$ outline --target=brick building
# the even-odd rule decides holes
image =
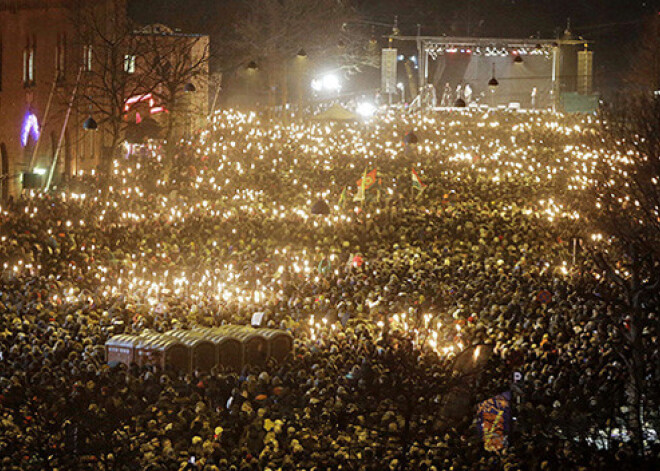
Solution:
[[[4,199],[17,194],[30,183],[30,175],[42,184],[57,152],[58,156],[54,174],[55,180],[96,168],[101,154],[112,138],[111,126],[103,119],[102,113],[81,97],[91,95],[93,70],[97,50],[80,39],[80,31],[75,24],[74,0],[0,0],[0,197]],[[168,39],[186,37],[195,42],[188,52],[197,57],[208,54],[208,37],[180,34],[159,26],[138,30],[137,36],[156,35],[159,43]],[[135,99],[148,94],[137,92],[138,88],[131,89],[132,96],[122,97],[128,103],[125,120],[135,119],[134,103],[149,104],[147,113],[162,121],[167,119],[168,112],[156,98],[159,87],[148,100]],[[196,92],[186,109],[201,115],[207,111],[208,95],[206,84],[209,69],[204,65],[192,81]],[[145,58],[127,54],[120,65],[128,80],[132,74],[139,74]],[[121,16],[126,13],[124,0],[97,0],[96,6],[112,8],[122,7]],[[85,132],[82,124],[91,115],[99,122],[98,132]],[[104,98],[98,96],[104,89],[96,87],[95,102],[101,102]],[[68,111],[69,115],[66,127],[63,125]]]

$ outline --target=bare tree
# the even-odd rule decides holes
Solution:
[[[256,0],[243,3],[244,13],[239,16],[227,45],[234,60],[228,63],[245,65],[254,60],[261,70],[265,74],[270,106],[275,104],[275,90],[279,90],[279,94],[282,103],[288,102],[288,88],[287,84],[291,63],[301,49],[305,50],[312,60],[327,53],[335,54],[343,34],[342,27],[354,16],[354,11],[346,4],[339,0]]]
[[[632,62],[628,77],[628,82],[644,90],[656,91],[660,89],[660,15],[652,14],[646,19],[636,52]]]
[[[601,125],[596,134],[598,144],[605,149],[597,166],[592,188],[578,205],[586,219],[586,229],[593,234],[583,234],[593,260],[601,272],[603,293],[608,303],[618,315],[614,320],[625,346],[618,353],[627,368],[630,378],[628,398],[634,412],[630,420],[641,453],[643,446],[645,411],[652,392],[648,385],[656,372],[650,371],[655,361],[649,356],[654,352],[650,345],[656,325],[655,313],[660,305],[658,290],[660,286],[660,185],[660,97],[642,93],[628,96],[604,109],[601,118]]]
[[[181,34],[170,31],[154,31],[140,28],[126,16],[125,0],[106,0],[97,4],[78,0],[76,7],[72,8],[72,21],[74,26],[77,46],[83,53],[82,70],[79,99],[79,107],[90,110],[105,133],[100,167],[107,172],[130,123],[126,116],[130,106],[129,100],[150,95],[169,111],[166,123],[166,136],[170,137],[174,127],[184,113],[192,112],[190,100],[181,99],[188,83],[207,89],[202,77],[207,76],[209,55],[207,38]]]
[[[379,68],[381,58],[379,44],[374,29],[360,23],[343,24],[340,33],[340,37],[336,60],[340,67],[346,74],[351,75],[361,72],[364,68]]]
[[[149,76],[150,80],[157,85],[152,93],[156,100],[166,109],[165,130],[163,137],[169,142],[173,136],[173,131],[177,125],[181,126],[191,119],[193,114],[200,114],[206,110],[195,109],[192,98],[193,94],[202,94],[201,98],[194,101],[198,103],[206,103],[209,97],[204,95],[208,85],[209,42],[206,36],[191,35],[170,31],[158,33],[144,28],[139,33],[149,52],[145,58],[145,62],[151,65]]]
[[[121,0],[109,0],[104,2],[92,3],[80,1],[72,10],[72,19],[75,31],[77,47],[83,51],[81,87],[83,91],[80,97],[82,107],[88,107],[107,134],[101,157],[101,167],[107,169],[121,141],[127,125],[125,118],[126,101],[129,97],[152,92],[156,85],[150,80],[150,71],[144,69],[145,63],[136,59],[146,52],[145,44],[141,37],[134,34],[135,26],[126,16],[125,3]]]

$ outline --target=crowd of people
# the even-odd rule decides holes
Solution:
[[[218,112],[205,128],[167,153],[157,143],[133,148],[113,163],[110,176],[87,171],[49,195],[26,194],[3,203],[0,212],[0,468],[8,470],[413,470],[655,469],[660,453],[653,429],[658,407],[646,413],[644,451],[636,450],[629,418],[629,375],[620,353],[625,350],[619,306],[608,301],[606,278],[575,241],[588,229],[567,201],[587,186],[600,153],[589,138],[592,119],[544,113],[449,111],[417,117],[384,113],[361,125],[317,121],[265,123],[252,113]],[[241,371],[180,372],[147,366],[106,364],[103,345],[111,335],[229,324],[249,324],[254,312],[264,312],[263,326],[290,330],[296,339],[292,357],[259,369],[249,364]],[[476,418],[477,404],[505,391],[512,391],[512,419],[505,448],[486,451]],[[659,379],[660,348],[656,348],[645,374]],[[456,361],[465,351],[476,360],[474,368],[457,369]],[[321,198],[328,203],[330,214],[311,214],[310,207]],[[377,177],[369,187],[357,181],[375,169]],[[656,327],[644,333],[658,346]],[[420,184],[412,185],[413,168]]]

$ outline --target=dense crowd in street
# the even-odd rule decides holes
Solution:
[[[129,149],[113,163],[110,178],[88,171],[50,195],[26,194],[1,204],[0,217],[0,465],[3,470],[392,470],[452,470],[655,469],[660,453],[653,428],[657,424],[658,398],[648,395],[645,458],[636,453],[629,424],[628,374],[620,354],[625,349],[620,329],[626,318],[609,299],[617,294],[583,248],[604,235],[590,232],[569,202],[590,184],[596,160],[607,158],[591,137],[592,118],[536,112],[445,111],[421,116],[383,114],[360,125],[308,120],[265,124],[256,114],[227,111],[216,114],[204,129],[165,152],[157,143]],[[103,344],[112,335],[229,324],[249,324],[254,312],[264,312],[263,326],[289,330],[295,337],[294,355],[284,363],[243,370],[185,374],[157,368],[106,364]],[[505,391],[512,391],[512,420],[506,448],[487,452],[476,422],[476,404]],[[656,326],[643,333],[655,347],[645,374],[660,380],[660,345]],[[321,198],[329,204],[330,214],[313,215],[309,209]],[[376,168],[378,178],[368,189],[356,181]],[[465,351],[478,367],[459,369],[456,362]],[[422,185],[411,184],[413,168]]]

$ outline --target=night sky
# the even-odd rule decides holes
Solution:
[[[625,73],[628,61],[634,54],[643,18],[658,11],[660,2],[634,0],[354,0],[364,22],[392,24],[394,15],[398,16],[401,33],[413,35],[417,30],[417,24],[421,23],[422,35],[465,35],[505,37],[527,37],[537,34],[544,38],[556,37],[563,32],[570,17],[572,32],[594,42],[596,85],[604,91],[615,89]],[[132,0],[131,13],[136,20],[143,23],[161,22],[185,30],[209,33],[216,39],[231,29],[232,16],[240,10],[241,0]],[[377,35],[386,34],[390,31],[384,26],[375,26]]]

